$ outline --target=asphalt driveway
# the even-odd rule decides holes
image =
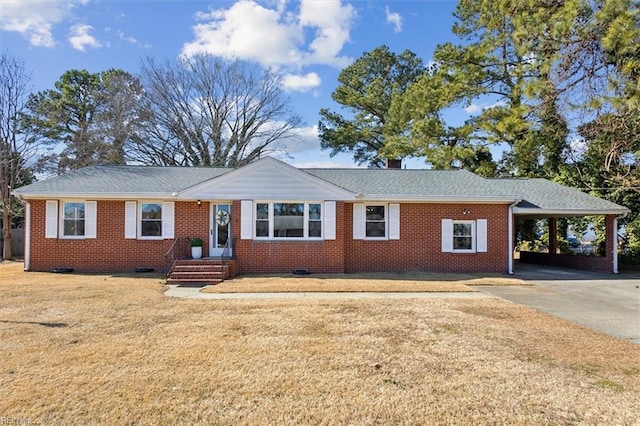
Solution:
[[[640,273],[623,273],[619,275],[596,273],[536,265],[518,264],[515,269],[515,277],[528,281],[533,286],[497,286],[477,287],[482,291],[538,310],[597,330],[621,338],[640,344]]]

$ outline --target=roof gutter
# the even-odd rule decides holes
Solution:
[[[495,204],[513,203],[513,197],[488,197],[434,196],[399,195],[381,194],[364,194],[358,193],[356,199],[358,201],[384,201],[391,202],[395,201],[416,202],[449,203],[454,203]]]
[[[13,192],[12,194],[16,196],[21,200],[34,199],[78,199],[101,200],[129,200],[152,199],[177,199],[177,192],[165,193],[146,192],[142,193],[71,193],[67,192],[55,193],[27,193]]]
[[[516,215],[530,215],[534,216],[539,215],[572,216],[608,215],[610,214],[617,215],[623,214],[626,215],[631,211],[628,209],[618,209],[614,210],[602,209],[552,209],[530,208],[522,208],[514,207],[512,212]]]

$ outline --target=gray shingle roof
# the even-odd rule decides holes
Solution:
[[[629,210],[613,203],[543,179],[486,179],[464,170],[353,169],[300,169],[302,171],[356,194],[361,199],[416,200],[440,199],[461,200],[491,200],[503,202],[522,200],[518,205],[517,213],[526,214],[547,211],[582,214],[586,211],[614,213],[623,213]],[[151,197],[167,197],[191,187],[222,175],[234,169],[226,168],[189,167],[112,166],[91,166],[17,189],[15,194],[25,196],[58,196],[132,197],[143,195]]]
[[[348,190],[357,194],[380,195],[411,198],[440,197],[463,198],[503,198],[507,195],[499,188],[494,187],[488,180],[464,170],[417,170],[395,169],[303,169],[308,173]]]
[[[541,210],[554,211],[558,210],[575,211],[593,210],[596,211],[610,211],[614,212],[617,210],[624,214],[628,209],[603,199],[595,197],[575,189],[564,186],[545,179],[535,178],[528,179],[488,179],[490,183],[500,189],[505,193],[515,194],[518,198],[524,200],[516,206],[521,209]]]
[[[64,195],[79,194],[153,194],[164,195],[179,191],[232,170],[227,168],[187,167],[119,166],[91,166],[76,170],[17,189],[15,193],[20,195],[43,194],[47,193]]]

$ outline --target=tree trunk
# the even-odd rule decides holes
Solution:
[[[3,253],[2,260],[8,260],[13,258],[12,251],[12,236],[11,232],[12,226],[12,217],[10,209],[5,205],[3,211]]]

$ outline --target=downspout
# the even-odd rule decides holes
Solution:
[[[24,270],[29,272],[30,268],[30,243],[31,237],[30,239],[31,229],[31,206],[29,201],[22,200],[25,202],[25,224],[24,247]]]
[[[513,249],[514,251],[513,242],[513,234],[514,230],[513,217],[513,209],[516,205],[522,201],[520,200],[516,200],[508,207],[508,275],[514,275],[513,264],[514,261],[513,256]]]
[[[613,222],[613,230],[612,234],[613,242],[612,247],[613,253],[612,251],[613,259],[613,274],[619,274],[618,259],[618,219],[623,219],[628,215],[628,211],[618,216],[615,216]]]

